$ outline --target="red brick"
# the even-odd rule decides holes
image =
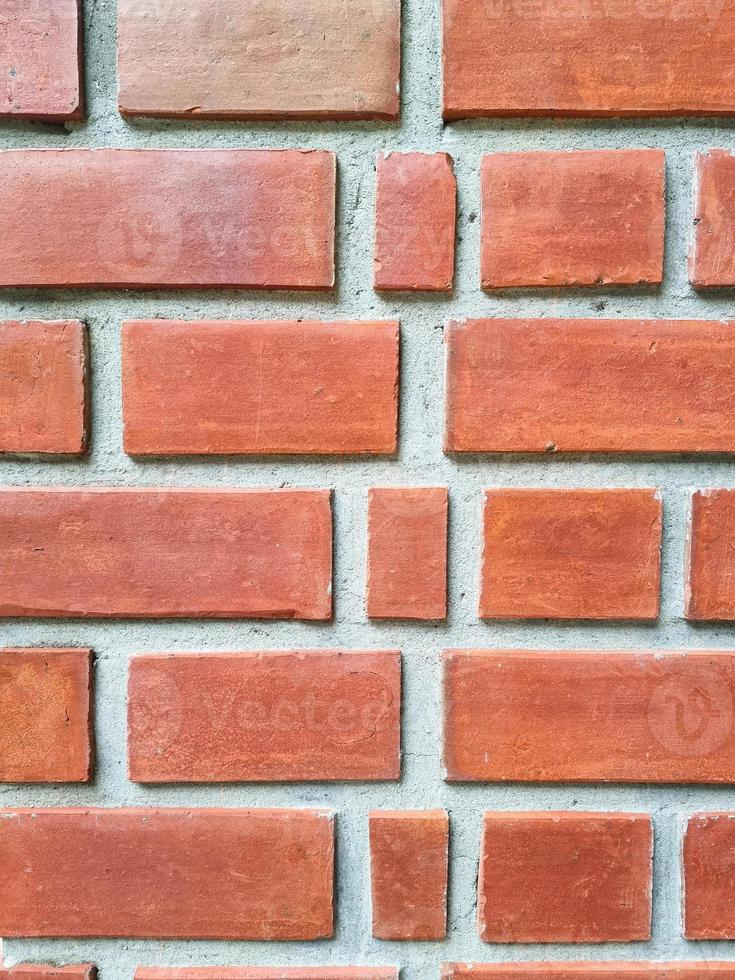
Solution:
[[[440,940],[446,937],[446,928],[449,828],[449,818],[444,810],[412,812],[377,811],[369,815],[369,830],[371,859],[372,931],[374,937],[385,940]]]
[[[705,153],[695,153],[695,172],[696,190],[694,232],[689,258],[689,277],[692,284],[699,288],[735,285],[735,158],[733,154],[725,150],[712,150]]]
[[[135,980],[398,980],[398,970],[393,967],[288,967],[284,968],[252,967],[209,967],[205,968],[138,968],[135,973]]]
[[[428,620],[445,619],[447,612],[447,544],[448,492],[446,488],[371,488],[368,495],[367,611],[370,618],[398,618]]]
[[[651,939],[652,826],[648,815],[619,813],[538,812],[530,813],[485,813],[478,890],[478,919],[481,938],[487,942],[522,943],[635,941]]]
[[[0,101],[0,118],[62,122],[81,119],[83,115],[81,24],[80,0],[3,0],[0,28],[2,39],[0,46],[0,71],[5,82]]]
[[[663,277],[665,216],[664,189],[665,153],[660,150],[603,150],[595,151],[504,153],[485,156],[482,165],[482,284],[484,289],[537,286],[589,286],[615,284],[660,283]]]
[[[86,782],[90,780],[93,761],[91,688],[92,684],[92,655],[89,649],[0,649],[0,783]]]
[[[125,450],[131,454],[393,454],[397,447],[399,328],[397,321],[356,322],[270,321],[171,322],[161,321],[126,322],[123,327],[123,351]]]
[[[172,617],[312,619],[325,620],[331,618],[331,572],[332,564],[331,493],[326,490],[154,489],[28,489],[0,488],[0,617]]]
[[[735,451],[735,420],[731,408],[735,393],[735,331],[731,323],[695,321],[585,320],[561,319],[528,320],[496,319],[450,323],[447,329],[447,413],[445,447],[448,452],[585,452],[666,453]]]
[[[333,817],[322,810],[170,809],[135,809],[1,810],[0,859],[4,876],[0,905],[0,931],[6,937],[102,937],[306,940],[333,936]]]
[[[183,782],[397,780],[400,775],[400,653],[396,651],[355,652],[315,650],[210,654],[172,654],[135,656],[131,662],[128,701],[130,778],[137,782]]]
[[[732,876],[735,863],[735,813],[702,813],[691,816],[686,825],[683,844],[683,909],[685,938],[695,940],[718,940],[735,938],[735,898],[732,887]]]
[[[443,0],[444,48],[444,119],[488,116],[640,116],[729,115],[735,113],[732,77],[735,70],[735,53],[729,41],[735,31],[735,8],[729,2],[704,5],[698,0],[683,0],[675,5],[669,0],[616,0],[612,3],[599,3],[588,0],[546,0],[512,4],[482,0]]]
[[[459,650],[444,653],[444,757],[447,778],[451,781],[701,783],[732,784],[735,747],[735,655],[724,651],[642,652],[503,650]]]
[[[735,490],[706,490],[693,494],[688,540],[685,578],[686,616],[689,620],[712,621],[724,621],[735,620],[735,504]]]
[[[266,3],[213,4],[207,0],[182,0],[170,5],[156,0],[118,0],[118,58],[120,111],[126,115],[226,119],[397,119],[399,114],[400,50],[400,0],[320,0],[306,5],[286,0],[270,0]]]
[[[559,963],[544,962],[528,963],[482,964],[445,964],[442,969],[442,980],[510,980],[547,980],[552,977],[556,980],[703,980],[710,977],[717,980],[735,980],[735,963],[715,962],[694,962],[663,963],[591,962]]]
[[[96,980],[97,970],[95,966],[88,964],[73,966],[58,967],[47,965],[24,964],[9,968],[3,969],[0,962],[0,980]]]
[[[0,321],[0,453],[81,454],[87,449],[87,329],[80,321],[30,322]]]
[[[104,150],[11,150],[0,152],[0,210],[3,220],[0,238],[0,286],[157,287],[192,288],[197,287],[331,289],[334,285],[335,154],[323,151],[269,150]]]
[[[514,619],[527,618],[656,620],[659,611],[662,505],[658,491],[642,489],[578,490],[488,490],[485,495],[480,616],[491,619]]]
[[[379,155],[377,165],[376,228],[374,274],[374,285],[377,290],[419,290],[449,292],[453,289],[455,257],[456,215],[456,181],[451,157],[445,153],[389,153]]]

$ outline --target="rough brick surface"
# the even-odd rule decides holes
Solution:
[[[438,810],[410,812],[375,811],[369,815],[369,828],[371,863],[372,925],[373,937],[386,940],[439,940],[445,938],[446,930],[449,833],[449,818],[447,812]]]
[[[732,870],[735,857],[735,813],[701,813],[690,818],[685,827],[682,856],[684,937],[691,940],[719,940],[735,938],[735,898],[732,887]]]
[[[396,618],[434,620],[446,618],[447,609],[447,543],[448,493],[446,488],[371,488],[368,495],[367,613],[372,618]]]
[[[293,967],[279,968],[257,967],[210,967],[206,968],[138,968],[135,973],[135,980],[398,980],[398,970],[393,967],[320,967],[310,968]]]
[[[665,217],[664,190],[665,153],[659,150],[600,150],[491,154],[482,159],[482,284],[485,289],[536,286],[590,286],[614,284],[661,283],[663,275]]]
[[[685,580],[686,615],[689,620],[718,621],[735,620],[735,511],[735,490],[709,490],[695,493],[692,498]]]
[[[30,322],[0,321],[0,453],[80,454],[87,449],[87,333],[85,325],[78,321]]]
[[[124,421],[125,450],[132,454],[392,454],[397,448],[399,327],[396,321],[351,322],[275,321],[166,322],[162,321],[127,322],[123,327]]]
[[[652,827],[648,815],[565,812],[527,813],[485,813],[478,890],[478,921],[482,940],[500,943],[599,942],[648,940],[651,933],[651,897]]]
[[[693,239],[689,255],[689,277],[692,284],[699,288],[735,285],[735,156],[727,150],[712,150],[706,153],[695,153],[695,180],[696,192]]]
[[[707,980],[735,980],[735,963],[717,962],[670,962],[666,963],[624,962],[580,962],[573,963],[553,962],[486,964],[445,964],[442,969],[442,980],[525,980],[547,980],[552,977],[556,980]]]
[[[247,3],[213,3],[208,0],[181,0],[173,5],[154,0],[120,0],[118,7],[118,35],[119,107],[127,115],[229,119],[397,119],[399,111],[400,53],[400,0],[320,0],[307,4],[278,0],[257,0]]]
[[[130,779],[138,782],[181,782],[387,780],[400,778],[400,654],[396,651],[357,652],[314,651],[149,655],[135,656],[131,663],[128,697]]]
[[[735,424],[731,407],[735,392],[735,331],[730,323],[658,320],[489,319],[450,323],[447,329],[447,395],[445,449],[451,452],[604,452],[666,453],[735,451]]]
[[[95,966],[88,964],[76,966],[67,966],[59,967],[47,965],[23,964],[11,968],[3,969],[0,962],[0,980],[38,980],[96,980],[97,970]]]
[[[331,618],[331,576],[332,562],[331,495],[329,491],[285,490],[44,489],[36,490],[5,488],[0,489],[0,617],[132,617],[291,618],[325,620]]]
[[[93,759],[91,686],[92,682],[92,655],[90,650],[56,649],[0,649],[0,783],[86,782],[90,779]]]
[[[329,289],[334,286],[335,156],[327,151],[267,150],[100,150],[11,150],[0,152],[0,286],[215,287]]]
[[[444,43],[444,117],[450,119],[486,116],[630,116],[727,115],[735,113],[732,79],[735,74],[735,53],[728,41],[735,29],[735,8],[728,2],[704,6],[697,0],[683,0],[675,5],[669,0],[615,0],[613,6],[592,0],[535,0],[529,3],[504,4],[479,0],[442,0]]]
[[[735,655],[725,651],[656,652],[500,650],[446,651],[444,658],[444,761],[449,781],[556,782],[731,783],[735,735]]]
[[[81,119],[83,112],[81,65],[81,19],[80,0],[3,0],[0,22],[0,76],[3,80],[0,96],[0,118],[10,118],[61,122]]]
[[[0,931],[2,936],[188,938],[286,940],[307,940],[331,936],[334,849],[332,816],[324,810],[160,810],[150,808],[114,810],[0,810],[0,860],[5,872],[0,898]]]
[[[561,490],[487,490],[485,497],[480,616],[491,619],[514,619],[527,618],[652,620],[658,617],[659,608],[662,507],[660,495],[654,490]]]
[[[455,261],[456,207],[457,190],[451,157],[445,153],[390,153],[379,155],[377,165],[375,256],[374,265],[374,287],[379,290],[393,290],[450,292],[453,286]]]

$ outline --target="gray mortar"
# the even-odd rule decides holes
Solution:
[[[613,648],[726,648],[733,645],[732,626],[691,626],[682,619],[685,528],[691,489],[735,485],[734,465],[727,458],[446,457],[442,451],[443,371],[442,326],[447,318],[492,315],[727,318],[735,315],[735,292],[697,296],[687,283],[685,256],[691,222],[692,156],[696,149],[734,146],[735,124],[717,120],[598,121],[486,121],[441,125],[439,0],[404,0],[403,118],[401,124],[244,124],[124,121],[116,111],[114,0],[86,0],[86,83],[89,105],[88,121],[63,129],[18,122],[0,128],[0,147],[297,147],[334,149],[339,159],[338,293],[331,295],[241,292],[8,291],[0,296],[1,317],[83,318],[90,326],[93,370],[93,444],[89,459],[67,462],[0,460],[0,480],[5,485],[236,486],[334,487],[336,517],[335,624],[248,622],[161,622],[5,621],[0,624],[1,645],[88,645],[96,650],[97,776],[91,787],[0,787],[2,806],[328,806],[338,812],[337,926],[334,940],[317,943],[173,942],[70,940],[5,942],[6,961],[95,962],[106,980],[130,980],[136,965],[254,965],[397,964],[407,980],[437,978],[439,962],[553,959],[735,959],[735,943],[687,943],[680,937],[679,815],[699,809],[735,809],[735,788],[446,785],[441,770],[440,652],[444,647]],[[401,443],[397,461],[209,460],[133,461],[121,452],[119,328],[125,317],[246,318],[400,318],[402,326]],[[399,784],[138,787],[126,781],[125,694],[127,659],[136,651],[227,650],[313,646],[402,649],[404,662],[403,777]],[[656,146],[667,150],[667,270],[663,289],[548,290],[487,296],[479,290],[479,159],[486,151]],[[477,620],[481,490],[490,486],[659,487],[664,497],[663,608],[658,624],[491,624]],[[494,808],[650,811],[656,830],[653,939],[649,943],[578,946],[484,945],[477,936],[475,887],[482,811]],[[377,296],[371,288],[375,157],[379,150],[447,150],[455,160],[460,199],[457,291],[451,298]],[[364,607],[365,511],[368,486],[424,484],[450,487],[450,618],[442,625],[367,622]],[[449,937],[442,943],[389,943],[371,939],[367,815],[372,808],[446,807],[451,812],[452,846]]]

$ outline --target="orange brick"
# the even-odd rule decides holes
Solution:
[[[397,618],[431,620],[445,619],[447,611],[447,541],[448,495],[446,488],[373,488],[368,491],[367,611],[370,618]]]
[[[735,526],[735,490],[708,490],[693,494],[687,553],[687,565],[685,577],[686,615],[689,620],[714,621],[735,620],[735,535],[731,529]]]
[[[76,966],[54,967],[56,966],[24,964],[9,968],[3,969],[0,963],[0,980],[96,980],[97,970],[95,966],[88,964]]]
[[[549,961],[532,963],[479,964],[445,964],[442,969],[442,980],[517,980],[577,980],[710,980],[735,980],[735,963],[715,962],[673,962],[665,963],[591,962],[553,963]]]
[[[78,321],[30,322],[0,321],[0,453],[80,454],[86,451],[88,434],[87,413],[87,333],[85,325]]]
[[[332,289],[334,283],[335,155],[325,151],[271,150],[11,150],[0,152],[0,286],[129,287],[307,289]]]
[[[400,652],[394,651],[363,652],[316,650],[211,654],[138,655],[131,660],[128,700],[130,778],[137,782],[223,782],[373,780],[397,780],[400,775]]]
[[[683,935],[689,940],[719,940],[735,938],[735,901],[732,889],[732,870],[735,857],[735,813],[700,813],[691,817],[685,827],[682,856],[683,892]]]
[[[735,286],[735,156],[727,150],[712,150],[705,153],[695,153],[696,196],[693,240],[689,256],[689,279],[696,288]]]
[[[456,181],[451,157],[445,153],[390,153],[379,155],[377,165],[376,228],[374,274],[374,285],[377,290],[439,291],[448,292],[452,290],[454,277],[456,222]]]
[[[82,85],[82,49],[81,42],[82,24],[80,0],[3,0],[0,51],[0,70],[4,82],[0,107],[0,118],[37,120],[58,123],[81,119],[84,111]]]
[[[504,153],[484,156],[482,167],[482,284],[484,289],[539,286],[589,286],[615,284],[660,283],[663,277],[665,216],[664,193],[665,152],[658,150],[603,150],[595,151]]]
[[[490,319],[450,323],[445,333],[447,348],[447,396],[445,450],[449,452],[583,452],[666,453],[735,451],[735,418],[730,408],[735,395],[735,331],[732,324],[697,320],[676,321],[540,319]]]
[[[373,937],[386,940],[440,940],[445,938],[446,930],[449,830],[449,818],[444,810],[411,812],[379,811],[370,813],[369,828],[371,860],[372,926]]]
[[[485,500],[480,616],[491,619],[516,619],[525,618],[654,620],[659,612],[662,505],[657,490],[634,489],[594,490],[487,490]]]
[[[266,3],[213,4],[207,0],[179,0],[173,5],[154,0],[118,0],[118,58],[120,111],[126,115],[228,119],[398,119],[399,108],[400,54],[400,0],[317,0],[306,5],[285,0],[270,0]]]
[[[266,940],[308,940],[333,936],[334,818],[322,810],[173,809],[135,809],[1,810],[0,861],[5,871],[0,899],[0,930],[5,937],[107,937]]]
[[[447,779],[454,781],[532,782],[596,782],[732,784],[735,747],[735,655],[725,651],[644,652],[537,650],[454,650],[444,654],[444,758]]]
[[[487,116],[644,116],[729,115],[735,113],[735,98],[731,84],[735,66],[735,53],[729,41],[735,31],[735,6],[720,2],[703,7],[701,0],[646,0],[617,0],[612,4],[588,0],[546,0],[510,4],[485,0],[443,0],[444,118],[448,120]]]
[[[131,454],[393,454],[397,448],[399,329],[397,321],[319,323],[314,321],[176,322],[158,320],[130,322],[123,325],[123,389],[125,450]]]
[[[651,935],[652,827],[648,815],[619,813],[538,812],[530,813],[485,813],[478,890],[478,919],[481,939],[488,942],[503,943],[600,942],[649,940]]]
[[[28,489],[0,488],[0,617],[173,617],[311,619],[331,619],[331,576],[332,562],[331,493],[325,490],[145,489]]]

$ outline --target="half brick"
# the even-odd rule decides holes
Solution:
[[[732,870],[735,859],[735,813],[701,813],[690,817],[685,828],[682,856],[683,866],[683,935],[689,940],[722,940],[735,939],[735,898],[732,887]]]
[[[735,286],[735,177],[735,156],[727,150],[716,149],[703,153],[695,153],[695,202],[694,233],[689,255],[689,279],[696,288]]]
[[[735,490],[709,490],[695,493],[693,497],[688,539],[685,578],[686,616],[691,621],[726,621],[735,620],[735,512]]]
[[[96,980],[97,974],[97,968],[90,964],[59,967],[48,965],[23,964],[5,969],[0,965],[0,980]]]

